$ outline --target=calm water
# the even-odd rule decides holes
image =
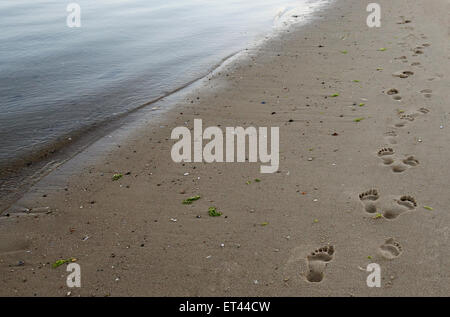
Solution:
[[[67,14],[66,7],[71,1],[51,0],[1,0],[0,5],[0,165],[39,149],[84,128],[107,121],[146,102],[173,90],[191,80],[204,75],[220,60],[292,18],[294,14],[308,14],[321,0],[154,0],[76,0],[81,8],[81,28],[69,28],[66,23]]]

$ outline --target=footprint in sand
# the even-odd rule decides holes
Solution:
[[[384,133],[384,134],[387,140],[390,144],[397,144],[397,142],[396,137],[398,136],[397,132],[393,130],[390,130]]]
[[[432,96],[432,90],[430,89],[424,89],[419,92],[422,93],[424,97],[429,98],[433,97]]]
[[[405,63],[407,62],[407,57],[405,56],[402,56],[394,58],[396,60],[400,60]]]
[[[399,95],[399,91],[397,89],[393,88],[389,89],[386,93],[388,95],[394,96],[393,97],[393,99],[398,101],[402,99],[403,98]]]
[[[377,154],[382,160],[385,165],[389,165],[393,163],[394,163],[393,154],[395,153],[393,149],[391,148],[383,148],[379,150]]]
[[[376,189],[371,189],[365,192],[364,192],[359,195],[359,199],[361,200],[364,205],[365,211],[369,213],[374,213],[378,210],[375,203],[379,198],[378,190]]]
[[[413,167],[419,165],[419,161],[413,156],[409,156],[407,157],[399,162],[398,162],[392,166],[392,171],[396,173],[401,173],[403,172],[410,167]]]
[[[419,114],[401,114],[399,118],[402,120],[414,121],[415,119],[418,115]]]
[[[394,126],[394,127],[398,128],[405,127],[407,122],[408,121],[412,122],[413,121],[419,116],[422,114],[426,114],[430,111],[427,108],[423,107],[414,112],[406,113],[403,112],[399,114],[399,118],[400,120],[395,123]]]
[[[405,196],[402,196],[398,199],[395,198],[389,201],[386,205],[381,208],[383,217],[390,220],[396,218],[405,212],[413,210],[418,206],[414,197],[407,195],[403,195]]]
[[[429,110],[427,108],[423,107],[417,110],[423,114],[425,114],[429,113]]]
[[[406,24],[411,23],[411,20],[407,19],[406,20],[404,16],[401,16],[399,17],[403,20],[402,21],[396,23],[399,24]]]
[[[397,89],[393,88],[389,89],[386,93],[388,95],[395,95],[399,93],[399,91]]]
[[[396,218],[403,213],[415,209],[417,206],[416,200],[412,196],[406,195],[399,197],[391,196],[387,198],[380,200],[380,196],[377,189],[371,189],[367,191],[360,194],[359,197],[360,200],[363,204],[366,212],[373,214],[379,210],[380,214],[385,218],[390,220]]]
[[[410,76],[414,75],[414,72],[408,70],[404,70],[402,71],[398,71],[393,73],[392,76],[402,78],[408,78]]]
[[[407,168],[419,165],[419,161],[413,156],[409,156],[405,158],[400,160],[394,157],[395,152],[394,149],[390,148],[381,148],[377,153],[383,162],[384,165],[392,165],[392,171],[396,173],[400,173],[405,171]],[[362,195],[366,193],[364,193],[360,195],[360,199]]]
[[[406,122],[404,121],[399,121],[395,123],[394,126],[394,127],[399,128],[405,127],[406,126]]]
[[[313,252],[307,256],[307,261],[308,271],[305,275],[307,280],[310,282],[321,282],[324,277],[324,272],[327,265],[333,258],[334,250],[334,246],[325,246],[318,249]]]
[[[384,244],[379,247],[379,252],[384,258],[389,259],[393,259],[401,255],[402,251],[402,248],[400,244],[392,238],[388,238],[385,242]]]

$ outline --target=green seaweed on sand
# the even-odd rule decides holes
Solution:
[[[259,225],[263,226],[266,226],[270,223],[266,222],[264,222]]]
[[[335,93],[330,96],[332,97],[338,97],[339,95],[339,93]]]
[[[379,51],[386,51],[388,49],[386,48],[380,48]]]
[[[365,106],[365,103],[361,103],[360,102],[359,107],[361,107]]]
[[[359,80],[355,80],[357,79],[353,80],[353,82],[358,83],[361,81]]]
[[[253,180],[256,182],[261,182],[261,180],[257,178]]]
[[[357,118],[352,121],[356,122],[357,122],[357,123],[362,121],[363,120],[365,119],[362,117],[361,118]]]
[[[222,215],[222,212],[217,211],[216,207],[209,207],[209,208],[208,212],[209,216],[213,217],[217,217]]]
[[[201,198],[199,195],[195,195],[197,196],[190,197],[184,200],[183,200],[182,204],[188,205],[193,203],[195,201]]]
[[[115,174],[114,174],[112,178],[113,181],[116,181],[122,178],[123,176],[123,174],[119,173]]]
[[[428,206],[423,206],[424,209],[432,211],[434,209],[432,207]]]
[[[341,52],[342,54],[346,54],[349,52],[346,50],[342,50]]]
[[[378,219],[382,218],[382,214],[380,213],[376,213],[374,217],[372,218],[377,219]]]
[[[67,259],[62,259],[55,261],[52,265],[53,268],[56,268],[64,264],[72,262],[76,262],[77,259],[75,258],[69,258]]]

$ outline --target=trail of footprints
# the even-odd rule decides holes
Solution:
[[[405,213],[415,210],[417,207],[417,203],[414,197],[410,195],[405,195],[397,196],[391,195],[381,196],[377,189],[371,189],[359,194],[359,199],[363,205],[365,212],[391,220],[395,219]],[[314,283],[322,281],[327,264],[333,260],[335,250],[333,246],[323,246],[308,255],[306,260],[307,264],[307,272],[305,274],[307,281]],[[401,173],[412,167],[419,165],[419,160],[412,155],[398,156],[393,147],[385,147],[378,150],[377,155],[381,160],[383,164],[390,167],[394,173]],[[408,123],[414,121],[418,116],[429,113],[428,108],[423,107],[412,113],[399,113],[399,119],[391,130],[384,133],[390,144],[397,144],[396,138],[398,134],[394,129],[405,127]],[[396,258],[402,254],[403,250],[399,242],[393,238],[389,238],[379,247],[378,252],[385,258],[391,260]],[[401,79],[405,79],[414,75],[414,72],[410,70],[401,70],[391,74]],[[402,100],[399,90],[394,87],[386,91],[386,94],[391,96],[394,100],[398,101]],[[412,49],[412,56],[417,56],[424,53],[424,49],[431,45],[426,43]],[[426,98],[432,98],[432,89],[424,89],[419,92]],[[406,56],[402,56],[394,59],[407,63],[408,61]],[[403,21],[397,24],[404,24],[412,22],[401,17]],[[421,66],[420,62],[413,62],[410,66]],[[422,35],[422,40],[427,38]]]
[[[384,165],[389,165],[394,173],[401,173],[408,169],[409,167],[413,167],[419,165],[419,161],[412,155],[401,158],[395,156],[395,152],[393,148],[383,148],[378,151],[378,155],[382,161]]]
[[[378,213],[387,219],[394,219],[406,212],[415,209],[417,205],[415,198],[409,195],[405,195],[398,197],[390,196],[382,200],[377,189],[371,189],[360,194],[358,199],[363,203],[365,211],[369,213]],[[401,156],[396,153],[394,147],[383,147],[377,151],[377,155],[380,159],[383,165],[389,166],[394,173],[401,173],[412,167],[418,166],[421,162],[413,155],[407,155]],[[405,127],[421,115],[429,114],[429,111],[425,106],[416,111],[407,113],[403,111],[399,113],[398,121],[395,122],[393,127],[384,134],[390,144],[397,144],[396,136],[398,136],[396,129]],[[414,72],[409,70],[402,70],[391,74],[395,77],[403,79],[414,75]],[[400,91],[394,87],[386,91],[386,95],[392,95],[394,100],[401,100]],[[422,55],[424,49],[430,46],[427,42],[417,47],[412,50],[414,52],[413,56]],[[432,95],[432,89],[424,89],[419,92],[429,99]],[[403,56],[395,58],[404,62],[408,62],[406,56]],[[413,66],[419,66],[419,61],[411,64]],[[426,38],[424,35],[422,38]]]
[[[359,197],[364,206],[364,210],[368,213],[373,214],[377,213],[387,219],[391,220],[396,218],[405,212],[413,210],[417,207],[417,203],[414,197],[409,195],[397,196],[388,196],[382,200],[377,189],[371,189],[367,191],[360,194]]]

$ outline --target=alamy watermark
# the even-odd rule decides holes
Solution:
[[[377,3],[369,3],[366,9],[367,12],[371,12],[367,18],[366,22],[368,27],[372,28],[375,27],[381,27],[381,6]]]
[[[259,157],[260,163],[268,163],[268,165],[260,165],[260,173],[273,173],[277,171],[279,166],[279,127],[270,127],[270,153],[268,150],[268,127],[256,127],[225,127],[225,137],[221,128],[215,126],[206,128],[203,132],[202,119],[194,119],[193,136],[187,127],[177,127],[172,130],[171,139],[180,139],[173,146],[171,152],[171,157],[174,162],[205,162],[209,163],[216,162],[257,162]],[[203,148],[203,140],[211,140],[206,144]],[[248,160],[246,156],[247,152],[247,148],[246,144],[248,144]]]
[[[71,3],[67,5],[66,10],[69,13],[66,20],[66,23],[69,28],[77,28],[81,27],[81,8],[79,4],[75,3]]]
[[[66,271],[71,273],[67,276],[66,283],[69,288],[80,287],[81,287],[81,268],[79,264],[75,263],[71,263],[67,265]]]
[[[381,268],[379,264],[375,263],[371,263],[367,265],[366,271],[371,273],[367,276],[366,282],[367,286],[371,288],[376,287],[378,288],[381,287]]]

